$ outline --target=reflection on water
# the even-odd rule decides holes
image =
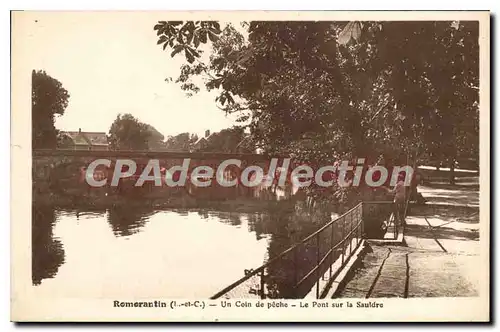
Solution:
[[[126,294],[131,297],[208,297],[243,276],[243,270],[257,267],[314,231],[331,218],[328,214],[318,214],[313,218],[309,215],[301,215],[293,210],[279,209],[265,213],[243,213],[202,210],[155,210],[149,207],[123,206],[97,211],[56,210],[47,207],[33,206],[33,282],[39,295],[113,298]]]
[[[54,237],[53,228],[56,219],[54,210],[49,207],[33,207],[32,212],[32,281],[34,285],[39,285],[43,279],[55,277],[59,268],[64,262],[64,256],[63,247],[60,241],[57,237]]]
[[[117,236],[129,236],[136,233],[140,231],[143,226],[148,222],[149,218],[154,212],[153,208],[143,207],[129,207],[124,206],[120,207],[114,207],[108,210],[107,216],[107,220],[111,226],[114,234]]]

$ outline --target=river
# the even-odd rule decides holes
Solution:
[[[129,298],[207,298],[243,276],[245,269],[256,268],[320,227],[331,219],[330,213],[309,214],[297,212],[295,208],[278,208],[261,212],[230,212],[207,209],[169,209],[159,210],[146,206],[126,206],[99,210],[81,209],[63,209],[33,204],[32,260],[33,282],[37,296],[88,298],[118,298],[124,294]]]

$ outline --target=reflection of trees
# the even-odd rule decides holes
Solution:
[[[202,219],[208,219],[209,215],[208,211],[206,210],[200,210],[199,209],[198,214]]]
[[[241,225],[241,222],[239,214],[230,213],[228,216],[228,220],[232,226],[237,226]]]
[[[224,212],[222,213],[217,213],[216,216],[223,222],[229,224],[233,226],[237,226],[241,225],[240,215],[239,213],[235,213],[229,212],[230,213]]]
[[[110,208],[107,219],[111,226],[115,235],[118,236],[127,236],[132,235],[139,232],[154,212],[153,208],[146,206],[132,206],[120,205],[122,206]]]
[[[64,253],[62,243],[53,237],[53,227],[55,223],[55,213],[54,208],[45,206],[38,206],[34,204],[32,206],[32,279],[33,285],[39,285],[43,279],[52,278],[57,274],[59,268],[64,262]]]
[[[242,186],[223,187],[219,185],[214,181],[212,181],[212,185],[207,187],[197,187],[189,183],[188,185],[189,187],[188,191],[190,196],[197,199],[204,200],[215,200],[213,201],[222,200],[227,200],[237,198],[243,198],[253,197],[253,193],[255,189]]]
[[[256,239],[258,240],[262,239],[264,234],[270,234],[265,230],[267,229],[267,225],[269,218],[270,217],[265,214],[259,213],[248,214],[248,223],[249,231],[251,232],[255,232],[256,234]]]

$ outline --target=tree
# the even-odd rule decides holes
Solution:
[[[108,139],[109,139],[111,147],[118,150],[148,150],[148,142],[151,136],[150,126],[147,125],[141,122],[130,114],[119,114],[110,127]]]
[[[224,129],[219,132],[211,134],[207,141],[206,145],[199,151],[206,152],[231,153],[253,153],[254,151],[248,143],[248,136],[244,132],[243,128],[239,127],[231,127],[233,128]]]
[[[207,90],[220,89],[221,93],[216,100],[225,112],[241,112],[240,122],[250,119],[249,129],[256,146],[264,148],[270,153],[279,152],[296,154],[299,159],[301,153],[307,154],[311,149],[296,150],[301,141],[328,136],[334,126],[355,131],[357,122],[344,117],[350,112],[340,107],[336,108],[345,99],[345,89],[341,81],[332,77],[340,78],[337,63],[335,37],[328,22],[251,22],[249,26],[249,44],[245,43],[241,35],[230,25],[220,31],[216,22],[160,22],[155,28],[160,36],[159,43],[165,42],[164,47],[173,47],[172,56],[179,54],[178,49],[196,49],[200,44],[209,41],[201,38],[196,45],[194,37],[203,32],[206,26],[215,27],[212,31],[213,52],[208,65],[203,63],[194,55],[195,59],[187,57],[188,63],[182,67],[179,82],[186,83],[191,76],[203,74],[209,78],[206,84]],[[332,149],[336,142],[343,141],[345,136],[335,134],[327,137],[323,156]],[[196,92],[191,85],[182,86]],[[310,155],[303,158],[314,157]]]
[[[369,77],[379,80],[372,91],[371,104],[380,104],[381,96],[391,107],[380,116],[375,115],[370,130],[378,142],[383,141],[385,137],[398,137],[397,142],[391,141],[386,142],[393,147],[399,145],[416,160],[425,156],[448,162],[451,168],[450,182],[454,181],[453,171],[457,158],[461,156],[478,158],[479,120],[478,116],[479,80],[479,22],[466,21],[462,22],[439,21],[437,22],[387,22],[382,25],[375,22],[365,22],[362,34],[359,42],[346,46],[353,55],[365,60],[364,68]],[[392,131],[392,135],[386,135],[387,128]],[[382,73],[378,77],[375,73]]]
[[[186,132],[177,135],[168,137],[165,143],[165,148],[170,151],[177,152],[187,152],[191,151],[192,146],[199,138],[195,135]]]
[[[148,143],[148,149],[151,150],[161,150],[165,149],[164,136],[164,135],[160,133],[157,129],[152,126],[148,124],[145,124],[145,129],[149,132]]]
[[[36,149],[43,148],[55,148],[57,145],[57,138],[58,132],[55,127],[54,122],[55,115],[63,115],[65,110],[68,105],[68,100],[70,96],[67,90],[63,87],[61,82],[50,76],[43,70],[33,71],[32,72],[32,148]]]
[[[205,85],[208,90],[217,89],[221,92],[215,100],[225,112],[239,112],[241,121],[250,120],[249,127],[253,140],[269,152],[282,153],[310,163],[323,163],[346,157],[368,157],[376,160],[382,155],[405,155],[415,161],[431,151],[443,158],[456,159],[458,143],[467,140],[473,147],[477,120],[478,22],[252,22],[248,23],[248,41],[230,25],[221,30],[217,22],[171,22],[161,21],[154,27],[159,37],[158,43],[173,50],[170,56],[177,56],[183,49],[187,62],[182,68],[178,81],[183,89],[195,92],[200,89],[189,80],[192,76],[203,75],[207,78]],[[200,45],[211,40],[213,50],[208,64],[202,63]],[[207,33],[208,28],[210,39],[199,37]]]

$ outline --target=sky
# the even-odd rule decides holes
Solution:
[[[200,92],[192,97],[187,97],[178,84],[164,81],[168,77],[177,78],[181,65],[185,62],[184,57],[171,58],[169,50],[163,51],[161,46],[157,44],[157,36],[153,28],[157,21],[167,19],[153,12],[119,13],[94,12],[80,13],[37,13],[29,23],[29,44],[33,54],[32,69],[44,70],[51,76],[59,80],[70,94],[69,104],[64,114],[56,119],[56,128],[62,130],[75,130],[108,132],[111,124],[119,113],[130,113],[141,121],[152,125],[166,137],[184,132],[189,132],[201,135],[208,129],[213,132],[235,125],[235,117],[227,117],[215,104],[216,92],[207,92],[203,86]]]

